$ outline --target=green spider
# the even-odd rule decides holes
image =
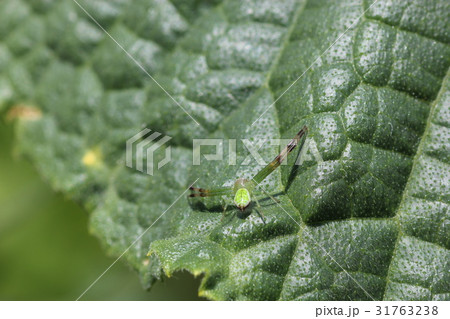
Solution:
[[[270,174],[277,168],[278,168],[283,161],[287,156],[299,143],[301,138],[307,134],[308,128],[304,126],[272,162],[271,162],[250,179],[239,178],[235,182],[233,186],[219,188],[209,189],[190,187],[190,191],[192,192],[188,197],[207,197],[233,195],[234,197],[233,204],[242,211],[249,206],[252,201],[252,194],[255,188]],[[261,188],[265,194],[269,196],[273,201],[279,202],[269,194],[262,188]],[[259,209],[261,207],[255,195],[255,201]],[[228,204],[226,203],[224,207],[223,213],[225,216],[226,209]],[[261,217],[264,224],[265,220]],[[261,216],[263,215],[257,211]]]

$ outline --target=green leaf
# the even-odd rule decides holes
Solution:
[[[450,84],[449,3],[443,0],[385,1],[333,0],[164,1],[139,1],[130,6],[124,1],[84,1],[80,2],[197,122],[199,126],[70,0],[62,3],[8,0],[0,12],[0,33],[5,40],[0,47],[0,104],[31,104],[43,113],[38,119],[21,116],[17,126],[18,146],[56,190],[66,193],[92,211],[91,228],[111,255],[119,256],[139,237],[123,257],[138,271],[146,288],[160,277],[184,270],[203,277],[200,294],[212,299],[271,300],[450,300],[449,247]],[[249,153],[242,143],[237,143],[237,165],[228,164],[228,140],[291,139],[303,125],[309,125],[308,146],[298,167],[293,156],[263,183],[263,187],[280,200],[280,205],[261,195],[265,225],[255,211],[244,214],[230,208],[230,215],[221,221],[221,203],[215,200],[187,201],[185,191],[192,181],[203,187],[230,185],[239,177],[250,177],[263,167],[253,160],[243,165]],[[155,154],[161,160],[170,144],[172,162],[148,176],[125,166],[125,142],[145,126],[173,138]],[[192,140],[196,138],[224,138],[224,161],[201,161],[201,165],[192,165]],[[278,147],[265,143],[258,152],[266,162],[278,154]],[[314,156],[314,146],[323,161]]]

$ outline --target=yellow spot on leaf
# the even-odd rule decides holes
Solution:
[[[102,158],[100,150],[97,147],[96,149],[92,149],[87,151],[84,155],[82,159],[82,163],[86,166],[91,167],[98,166],[102,164]]]

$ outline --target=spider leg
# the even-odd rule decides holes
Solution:
[[[233,190],[229,187],[212,189],[208,189],[193,187],[192,186],[189,188],[191,192],[188,197],[211,197],[216,196],[229,195],[232,191]]]
[[[269,197],[274,201],[277,203],[280,203],[280,200],[277,199],[271,195],[261,186],[262,187],[258,187],[263,191],[263,193]]]
[[[302,137],[306,136],[308,129],[305,125],[288,144],[280,153],[274,160],[256,174],[252,179],[254,183],[259,184],[270,174],[277,168],[278,168],[285,159],[289,153],[293,151],[293,150],[299,143]]]
[[[255,210],[258,214],[262,221],[263,221],[264,225],[266,225],[265,218],[261,211],[260,211],[255,208]],[[259,209],[261,209],[261,205],[259,203],[258,199],[255,197],[256,204]]]
[[[226,211],[228,206],[228,202],[227,204],[225,201],[223,210],[222,215],[221,222],[222,222],[226,215]]]

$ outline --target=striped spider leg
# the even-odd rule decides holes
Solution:
[[[233,203],[236,207],[242,211],[252,203],[252,198],[254,198],[257,206],[259,209],[261,207],[256,196],[252,196],[256,187],[269,175],[276,169],[277,169],[286,158],[289,153],[298,145],[302,137],[307,135],[308,128],[304,126],[287,145],[273,161],[272,161],[250,179],[239,178],[235,182],[233,186],[227,187],[208,189],[194,187],[190,187],[191,194],[188,197],[202,197],[225,196],[234,196]],[[261,187],[259,188],[274,201],[279,202],[269,194]],[[257,211],[265,225],[265,222],[261,213],[257,209]],[[223,213],[224,215],[228,204],[225,204]]]

